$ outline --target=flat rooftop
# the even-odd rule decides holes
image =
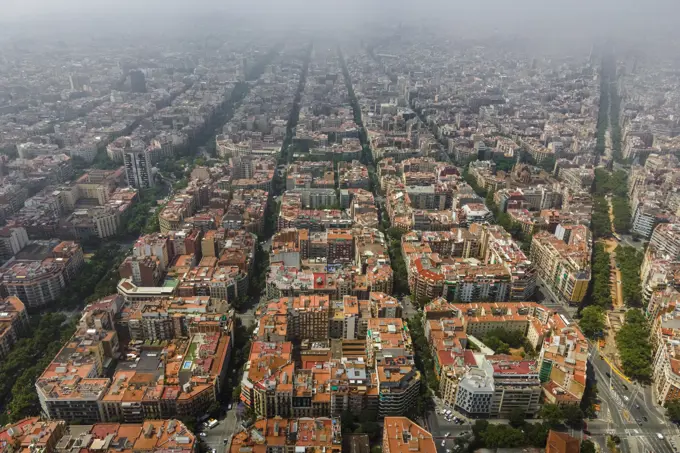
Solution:
[[[51,241],[40,241],[32,242],[25,246],[15,257],[16,260],[37,261],[42,260],[50,255],[51,251],[62,241],[58,240]]]

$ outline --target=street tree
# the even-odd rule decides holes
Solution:
[[[579,324],[585,336],[591,339],[595,338],[601,335],[605,326],[605,314],[601,307],[593,305],[587,307],[582,310]]]
[[[544,404],[540,412],[540,417],[553,428],[560,425],[564,417],[563,411],[558,405],[554,404]]]

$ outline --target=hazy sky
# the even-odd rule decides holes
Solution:
[[[126,18],[147,20],[151,24],[166,18],[186,19],[198,14],[210,14],[213,18],[223,16],[227,26],[229,17],[245,16],[265,25],[275,20],[284,23],[311,23],[320,27],[352,25],[381,20],[387,24],[402,21],[411,23],[417,20],[436,22],[439,26],[462,27],[480,32],[499,30],[504,32],[553,33],[561,34],[565,32],[586,34],[611,33],[622,34],[653,33],[677,28],[673,21],[680,16],[680,0],[397,0],[0,0],[0,18],[18,20],[47,18],[62,27],[68,27],[72,21],[105,18],[122,21],[119,25],[124,28]]]

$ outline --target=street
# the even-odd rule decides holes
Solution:
[[[588,423],[588,429],[594,437],[604,437],[608,434],[617,435],[622,439],[622,451],[650,451],[662,453],[671,453],[675,451],[668,441],[669,437],[678,436],[678,428],[665,420],[663,410],[654,405],[651,393],[651,388],[627,381],[604,360],[600,357],[597,348],[591,346],[590,353],[590,361],[591,369],[598,384],[598,396],[602,401],[599,419]],[[656,434],[660,433],[665,437],[662,441]]]
[[[403,308],[403,313],[402,317],[406,320],[411,318],[418,313],[418,309],[414,305],[411,300],[411,297],[407,295],[408,296],[403,296],[401,300]]]
[[[236,406],[234,405],[232,409],[227,411],[226,417],[219,419],[219,424],[211,429],[206,429],[201,432],[205,432],[206,436],[201,438],[211,450],[214,450],[218,453],[226,452],[226,446],[225,439],[229,440],[235,432],[237,423],[236,414]]]

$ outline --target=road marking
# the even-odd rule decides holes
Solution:
[[[613,371],[628,383],[632,383],[632,381],[624,374],[613,364],[604,356],[603,355],[599,355],[599,357],[603,359],[609,366],[612,371]]]

